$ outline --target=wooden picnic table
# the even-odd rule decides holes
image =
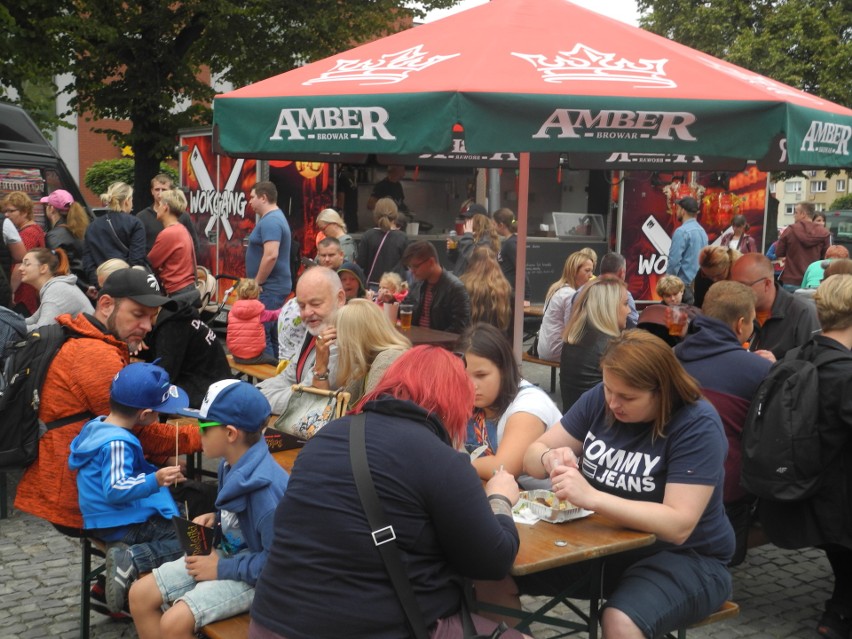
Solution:
[[[276,375],[277,367],[270,364],[245,364],[237,363],[231,354],[227,354],[228,363],[231,369],[248,378],[249,382],[254,384],[260,381],[268,379]]]

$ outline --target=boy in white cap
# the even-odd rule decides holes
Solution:
[[[273,521],[276,508],[286,489],[289,476],[270,455],[262,432],[272,409],[261,392],[246,382],[229,379],[211,384],[199,410],[183,409],[180,414],[198,417],[204,453],[210,457],[223,457],[218,470],[219,486],[215,512],[195,517],[195,523],[215,528],[219,541],[211,554],[190,556],[166,563],[132,585],[130,593],[130,610],[140,639],[158,639],[165,636],[190,637],[200,628],[215,621],[245,612],[250,608],[254,595],[254,588],[273,541]],[[163,613],[163,603],[172,605]]]
[[[181,556],[182,548],[170,520],[179,512],[167,487],[184,479],[179,466],[155,467],[145,459],[140,442],[132,430],[135,426],[146,426],[158,421],[158,412],[173,413],[188,406],[188,397],[184,391],[171,384],[167,371],[154,364],[133,363],[120,370],[113,379],[110,391],[110,414],[90,420],[70,445],[69,467],[77,472],[78,502],[87,531],[106,542],[116,544],[108,549],[106,557],[106,604],[112,613],[123,610],[129,584],[141,573],[148,572],[162,563]]]

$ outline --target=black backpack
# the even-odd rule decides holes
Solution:
[[[45,424],[39,419],[40,393],[48,369],[54,357],[68,338],[78,336],[61,325],[56,324],[37,328],[23,339],[10,345],[6,350],[6,355],[0,375],[0,471],[24,467],[30,464],[37,458],[39,438],[49,429],[56,428],[92,416],[90,412],[79,413]]]
[[[795,501],[808,498],[819,489],[825,460],[820,434],[820,403],[818,369],[831,362],[852,358],[852,354],[836,351],[826,351],[814,358],[812,343],[793,349],[775,364],[761,384],[752,402],[743,428],[742,443],[742,466],[741,483],[747,491],[761,498],[778,501]]]

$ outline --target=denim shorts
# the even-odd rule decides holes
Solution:
[[[186,572],[185,559],[181,558],[167,563],[153,570],[154,578],[164,602],[171,604],[184,600],[195,618],[195,629],[222,619],[246,612],[250,609],[254,594],[254,588],[243,582],[234,580],[197,581]]]

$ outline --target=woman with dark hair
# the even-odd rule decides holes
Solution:
[[[78,279],[77,285],[85,291],[88,287],[83,266],[84,239],[86,230],[90,221],[87,213],[83,206],[75,201],[69,192],[58,188],[48,196],[41,199],[41,203],[45,205],[45,216],[49,225],[45,238],[46,247],[52,249],[62,248],[67,254],[71,271]]]
[[[604,637],[657,637],[695,622],[716,611],[731,594],[731,576],[726,566],[734,550],[734,535],[723,508],[724,463],[728,446],[718,412],[702,397],[696,381],[687,374],[666,343],[643,330],[629,330],[611,342],[601,359],[603,382],[582,396],[560,421],[527,449],[523,468],[534,477],[548,477],[558,498],[605,516],[621,526],[656,534],[657,544],[616,555],[604,562],[602,590],[607,600],[600,618]],[[590,583],[580,564],[516,579],[521,592],[532,594],[563,591],[574,583],[579,591]]]
[[[523,455],[529,445],[562,417],[559,409],[542,389],[523,379],[511,345],[505,334],[489,324],[479,323],[467,329],[461,338],[459,347],[465,356],[467,372],[475,388],[474,413],[468,422],[465,446],[470,453],[485,446],[473,463],[481,479],[488,479],[501,467],[516,477],[523,475]]]
[[[88,298],[76,285],[77,279],[75,275],[69,273],[70,269],[67,256],[61,248],[53,250],[45,248],[38,248],[28,252],[19,268],[22,282],[29,284],[38,292],[40,303],[35,313],[25,319],[28,330],[38,327],[56,323],[56,317],[63,314],[93,313],[94,309]]]
[[[497,234],[503,238],[497,258],[504,275],[511,286],[514,290],[516,277],[517,233],[517,223],[514,212],[507,208],[502,208],[492,214]],[[529,300],[531,294],[528,276],[525,273],[524,288],[524,299]]]
[[[464,578],[501,579],[509,573],[520,543],[510,509],[519,496],[514,478],[504,470],[492,475],[484,489],[467,456],[455,450],[463,440],[468,411],[474,394],[460,358],[441,348],[419,345],[398,357],[374,389],[359,402],[353,414],[365,414],[366,456],[378,498],[390,525],[427,632],[444,632],[446,637],[462,637],[451,632],[458,625],[462,594],[459,585]],[[296,461],[288,488],[275,514],[273,547],[257,584],[251,615],[250,639],[307,639],[317,637],[400,638],[413,636],[373,537],[354,482],[350,454],[351,415],[329,423],[307,442]],[[473,615],[478,632],[491,633],[497,623]],[[517,631],[507,630],[502,637],[521,637]]]
[[[758,251],[755,240],[749,234],[750,227],[744,215],[736,215],[732,220],[732,228],[721,237],[720,243],[722,247],[734,249],[738,251],[742,254],[752,253]]]

